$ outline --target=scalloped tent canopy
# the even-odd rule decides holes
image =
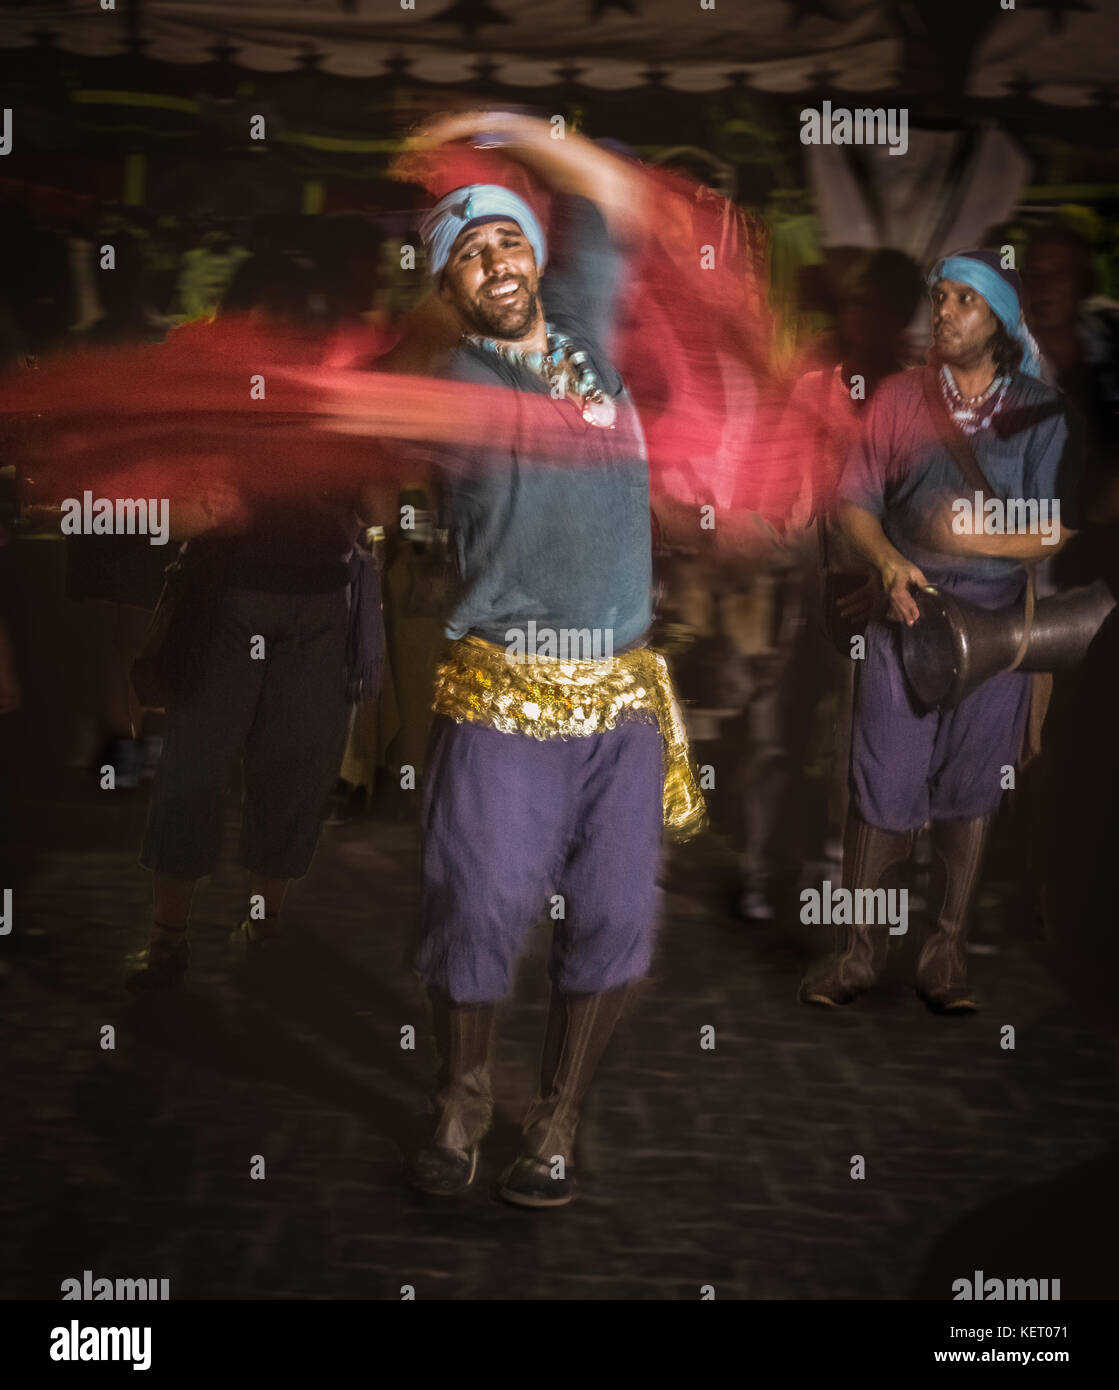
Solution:
[[[44,0],[7,12],[0,47],[24,49],[48,32],[64,51],[97,57],[125,53],[137,40],[145,57],[179,65],[211,63],[218,51],[242,68],[275,73],[297,70],[308,63],[336,77],[372,78],[393,71],[422,82],[452,85],[477,79],[480,62],[491,82],[519,89],[573,83],[602,90],[640,88],[655,74],[666,87],[682,92],[716,91],[739,79],[764,92],[791,93],[824,87],[866,93],[894,89],[903,81],[905,53],[916,44],[958,63],[971,56],[964,95],[989,100],[1021,93],[1056,106],[1089,106],[1111,97],[1115,79],[1115,22],[1105,0],[1022,0],[1014,11],[944,0],[932,7],[879,0],[442,0],[227,0],[223,3],[194,3],[190,0],[116,0],[116,9],[103,11],[94,0],[78,9],[66,0]]]

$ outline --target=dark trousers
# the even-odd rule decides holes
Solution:
[[[162,760],[155,780],[141,864],[158,874],[194,880],[212,872],[219,856],[223,827],[220,805],[235,758],[243,755],[244,789],[241,847],[243,863],[252,872],[268,878],[298,878],[307,873],[318,838],[324,804],[339,772],[348,726],[345,668],[349,591],[341,588],[320,594],[279,594],[233,589],[226,591],[202,678],[194,697],[169,709]],[[256,638],[263,638],[263,657],[252,655]]]

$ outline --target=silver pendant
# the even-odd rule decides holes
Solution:
[[[601,428],[614,428],[617,413],[615,403],[612,398],[597,391],[593,396],[588,396],[583,403],[582,414],[584,421],[591,425]]]

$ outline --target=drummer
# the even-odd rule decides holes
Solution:
[[[1030,706],[1031,678],[1015,670],[988,679],[951,711],[919,713],[909,697],[900,660],[900,624],[912,625],[919,616],[913,588],[931,584],[992,610],[1022,603],[1028,563],[1052,556],[1072,533],[1066,528],[1056,537],[1049,525],[1011,534],[986,532],[980,512],[969,526],[960,499],[973,499],[975,490],[944,438],[953,429],[1001,500],[1038,503],[1028,514],[1071,518],[1070,472],[1074,454],[1061,393],[1039,381],[1038,351],[1022,319],[1019,278],[994,251],[967,251],[940,260],[928,276],[934,341],[927,366],[888,377],[868,404],[864,429],[851,450],[838,491],[841,529],[876,572],[883,617],[870,619],[856,675],[850,770],[850,805],[844,840],[843,887],[876,890],[887,870],[907,862],[920,830],[930,821],[934,879],[929,906],[934,929],[919,956],[916,991],[935,1012],[955,1013],[979,1007],[966,975],[966,930],[990,824],[1022,747]],[[884,964],[890,931],[884,922],[838,926],[835,952],[810,970],[799,988],[802,1002],[833,1006],[849,1004],[875,982]]]

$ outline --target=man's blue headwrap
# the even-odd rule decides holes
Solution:
[[[985,299],[992,311],[1023,349],[1019,370],[1028,375],[1040,376],[1040,361],[1039,350],[1022,317],[1021,308],[1020,280],[1015,272],[1001,267],[998,253],[989,251],[964,251],[942,259],[936,263],[926,279],[930,287],[938,280],[953,280],[970,286]]]
[[[454,243],[466,229],[481,222],[508,219],[518,223],[534,251],[538,269],[543,270],[547,256],[547,243],[539,222],[527,203],[508,189],[495,185],[471,185],[453,191],[442,198],[421,220],[419,230],[425,246],[429,272],[437,280],[447,262]]]

